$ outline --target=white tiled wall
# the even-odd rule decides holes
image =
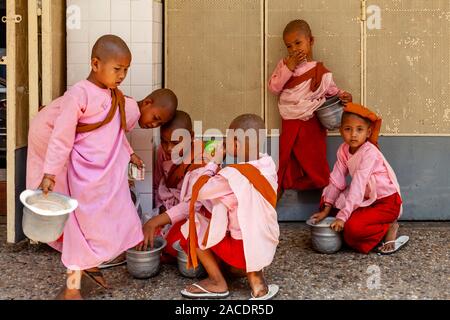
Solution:
[[[151,0],[67,0],[67,7],[75,6],[79,8],[81,24],[79,29],[67,29],[67,83],[69,87],[88,76],[90,69],[90,56],[92,47],[98,38],[105,34],[114,34],[120,36],[129,46],[133,55],[132,63],[126,79],[120,88],[123,92],[139,101],[144,98],[152,91],[162,87],[162,32],[163,28],[162,19],[163,8],[161,1]],[[136,153],[146,162],[146,180],[136,184],[138,190],[141,194],[141,201],[144,211],[149,212],[152,208],[152,188],[153,146],[153,135],[152,130],[146,130],[138,128],[127,136]]]

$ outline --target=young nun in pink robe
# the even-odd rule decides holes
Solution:
[[[188,221],[182,228],[183,238],[181,245],[188,255],[188,267],[196,267],[199,259],[208,274],[208,278],[192,285],[181,291],[182,296],[189,298],[223,298],[229,295],[228,286],[218,261],[225,267],[240,271],[246,274],[251,288],[251,294],[254,299],[271,299],[278,293],[278,285],[267,285],[263,270],[272,263],[279,240],[279,229],[276,210],[277,173],[275,163],[270,156],[259,153],[259,130],[265,130],[264,122],[258,115],[246,114],[236,118],[231,124],[226,146],[227,153],[231,156],[239,158],[242,162],[236,165],[230,165],[221,170],[213,177],[206,175],[199,178],[193,187]],[[240,135],[235,136],[233,130],[255,130],[254,140]]]
[[[288,56],[279,61],[269,81],[268,87],[270,91],[279,97],[278,104],[279,110],[282,120],[282,129],[280,141],[279,169],[278,174],[279,190],[294,189],[300,190],[321,189],[327,185],[330,173],[326,155],[326,143],[327,131],[315,115],[315,111],[329,98],[337,96],[344,102],[352,101],[352,96],[348,93],[339,89],[334,82],[332,73],[321,62],[313,61],[313,50],[314,38],[307,22],[303,20],[294,20],[287,25],[283,33],[283,39],[288,51]]]
[[[322,220],[333,211],[337,212],[335,221],[330,226],[336,231],[343,231],[345,241],[349,246],[362,253],[368,253],[384,239],[385,243],[379,249],[379,253],[392,253],[396,251],[408,241],[408,237],[404,236],[397,238],[398,226],[397,220],[402,212],[402,201],[399,184],[393,170],[381,152],[378,147],[378,137],[381,125],[381,118],[366,108],[356,104],[350,103],[345,106],[340,132],[345,142],[339,148],[337,152],[337,161],[330,177],[330,184],[323,190],[322,211],[313,215],[311,219],[316,223]],[[348,174],[352,177],[351,183],[347,186],[346,178]]]
[[[48,145],[42,167],[35,167],[43,176],[40,186],[45,193],[56,190],[67,191],[70,196],[78,200],[79,206],[70,216],[65,226],[63,242],[51,244],[62,252],[62,262],[68,269],[68,280],[65,288],[57,298],[70,299],[81,299],[80,287],[81,273],[105,288],[106,284],[97,266],[116,257],[126,250],[138,244],[142,239],[141,223],[130,196],[127,175],[127,167],[132,151],[125,137],[125,131],[132,128],[138,121],[141,115],[140,124],[149,127],[154,114],[159,114],[155,123],[170,119],[174,112],[173,106],[162,112],[155,110],[140,114],[138,105],[131,99],[126,99],[116,87],[124,80],[131,61],[131,54],[126,44],[119,37],[108,35],[100,38],[94,46],[92,54],[92,70],[87,80],[78,82],[52,104],[32,126],[32,130],[38,129],[37,134],[42,134],[42,140],[48,138]],[[32,140],[30,162],[35,155],[42,156]],[[57,182],[63,182],[67,176],[66,186],[58,187]],[[37,186],[30,175],[29,184],[33,187]],[[40,128],[39,121],[46,125]],[[33,173],[33,165],[29,164],[29,167]],[[150,109],[148,103],[145,108]]]

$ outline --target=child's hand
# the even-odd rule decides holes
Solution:
[[[328,216],[329,212],[328,212],[324,210],[323,211],[316,213],[311,216],[309,220],[314,224],[316,224],[320,222]]]
[[[339,94],[339,99],[345,104],[351,102],[352,102],[352,95],[349,93],[345,91],[344,91]]]
[[[223,163],[226,156],[226,154],[224,148],[224,143],[215,143],[214,145],[214,149],[211,153],[206,150],[205,150],[204,154],[204,158],[205,158],[207,162],[213,162],[219,165]]]
[[[44,174],[44,176],[40,184],[39,189],[42,189],[44,194],[45,195],[54,190],[55,184],[55,177],[54,175]]]
[[[139,169],[143,169],[144,167],[144,163],[142,159],[135,153],[133,153],[130,157],[130,162],[136,165]]]
[[[345,223],[344,221],[340,219],[336,219],[330,226],[330,228],[337,232],[341,232],[344,228]]]
[[[288,55],[284,60],[284,62],[288,68],[292,71],[294,71],[296,67],[304,61],[307,60],[307,56],[301,51],[300,51]]]
[[[145,251],[148,247],[153,248],[154,244],[154,238],[156,233],[159,228],[171,223],[170,217],[165,212],[152,218],[144,224],[143,229],[144,238],[143,242],[139,244],[136,248],[136,250],[141,251]]]

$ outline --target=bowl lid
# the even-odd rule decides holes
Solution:
[[[314,224],[309,218],[305,223],[312,227],[330,227],[330,225],[334,222],[335,218],[336,217],[328,217],[316,224]]]
[[[46,197],[41,190],[24,190],[20,195],[20,200],[24,206],[33,212],[40,215],[47,216],[58,216],[67,214],[74,211],[78,206],[78,201],[67,196],[56,192],[50,192]]]

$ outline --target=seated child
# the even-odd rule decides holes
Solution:
[[[265,123],[258,115],[244,114],[233,120],[227,133],[226,151],[228,155],[237,158],[240,163],[235,165],[229,165],[212,177],[207,175],[200,177],[192,188],[192,196],[189,209],[189,220],[182,228],[183,238],[180,244],[188,256],[188,267],[197,267],[199,259],[208,274],[208,278],[189,286],[180,293],[186,298],[223,298],[229,295],[228,286],[223,274],[225,267],[245,273],[249,282],[253,299],[272,299],[278,292],[279,288],[275,285],[268,285],[264,276],[263,269],[269,266],[273,260],[279,240],[279,229],[275,207],[277,184],[276,166],[272,158],[266,154],[259,154],[260,139],[259,130],[265,130]],[[239,133],[245,132],[248,136]]]
[[[172,121],[166,124],[161,127],[161,143],[157,152],[157,159],[153,181],[155,205],[160,215],[156,215],[146,222],[144,229],[153,227],[156,228],[167,226],[162,234],[167,239],[167,244],[164,250],[163,261],[170,261],[177,257],[177,252],[172,245],[182,237],[180,229],[185,222],[187,217],[190,197],[189,186],[191,180],[208,172],[215,173],[218,165],[210,165],[205,167],[202,157],[203,147],[202,141],[198,139],[194,139],[194,135],[191,118],[186,112],[181,111],[177,111]],[[174,140],[173,134],[175,130],[182,130],[185,132],[184,137]],[[148,238],[144,237],[144,242],[138,249],[146,249],[149,243]],[[166,223],[160,224],[157,222],[166,216],[171,218]],[[172,155],[173,152],[177,153],[177,150],[181,150],[180,154]]]
[[[62,252],[62,262],[68,268],[66,285],[58,297],[64,299],[81,299],[81,275],[85,276],[101,286],[107,288],[106,283],[98,268],[99,265],[116,257],[142,240],[141,224],[130,196],[126,171],[132,152],[124,133],[132,128],[138,121],[142,127],[151,127],[169,121],[176,108],[176,98],[172,92],[166,90],[155,92],[138,104],[133,99],[125,98],[117,87],[125,78],[131,62],[131,53],[125,42],[117,36],[107,35],[98,39],[92,50],[91,65],[92,69],[88,78],[75,84],[62,96],[41,111],[33,121],[30,128],[27,170],[27,187],[33,189],[40,187],[44,193],[57,190],[65,193],[78,200],[79,206],[66,222],[63,240],[50,245]],[[136,164],[141,163],[140,159],[135,159]]]
[[[373,249],[384,239],[385,243],[378,249],[381,254],[393,253],[409,240],[407,236],[397,237],[399,225],[397,221],[402,211],[402,199],[400,193],[400,188],[395,173],[379,149],[377,142],[382,119],[366,108],[357,104],[349,103],[344,110],[340,132],[344,142],[337,151],[337,160],[330,177],[330,184],[323,190],[322,211],[313,215],[311,219],[314,223],[318,223],[330,214],[333,207],[337,212],[336,219],[331,225],[332,229],[339,232],[343,230],[345,242],[351,247],[360,252],[367,253]],[[351,177],[351,183],[347,186],[346,177],[349,173]]]
[[[280,60],[270,79],[268,87],[271,92],[279,96],[278,106],[282,120],[282,130],[280,138],[280,149],[278,179],[280,191],[287,189],[296,189],[301,190],[320,189],[329,184],[329,168],[326,156],[326,140],[327,132],[314,113],[327,99],[337,95],[344,103],[352,101],[352,95],[337,88],[333,80],[332,73],[326,69],[322,63],[313,60],[312,48],[314,43],[314,38],[307,22],[303,20],[293,20],[284,28],[283,39],[288,51],[288,56]]]

